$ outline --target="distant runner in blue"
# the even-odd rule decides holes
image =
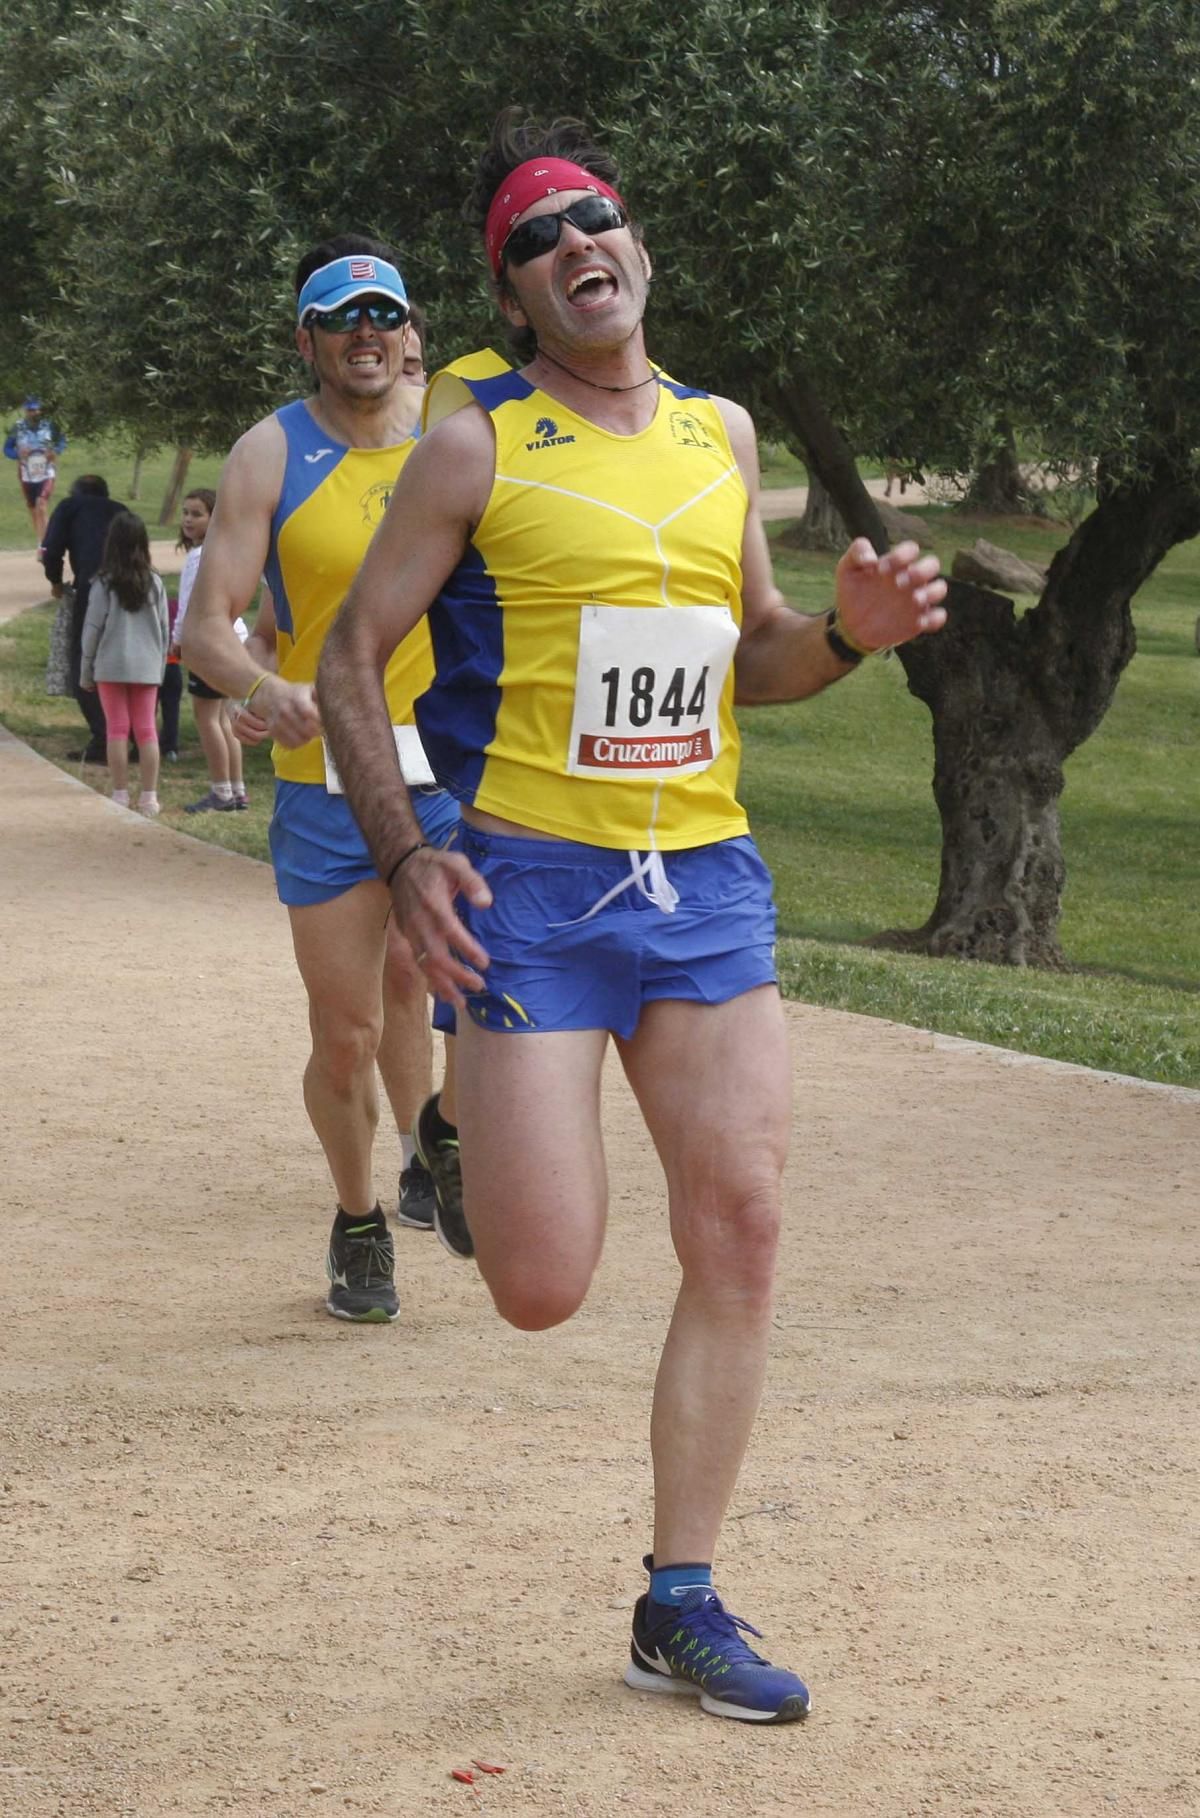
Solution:
[[[49,511],[49,503],[57,476],[56,457],[66,447],[66,439],[52,420],[44,415],[41,400],[29,396],[24,403],[22,416],[11,428],[4,441],[4,455],[18,463],[19,479],[34,530],[38,549],[43,545]]]

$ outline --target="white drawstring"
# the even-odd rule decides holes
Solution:
[[[549,923],[551,927],[576,925],[586,921],[601,911],[632,885],[662,913],[670,914],[674,912],[680,900],[679,895],[667,877],[661,853],[655,849],[643,855],[634,849],[628,852],[631,867],[630,874],[611,888],[583,915],[565,922]]]

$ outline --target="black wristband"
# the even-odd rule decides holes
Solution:
[[[390,889],[392,882],[399,871],[409,859],[422,849],[428,849],[429,843],[422,840],[417,842],[403,853],[394,864],[384,880],[385,886]]]
[[[863,659],[863,653],[856,650],[842,637],[836,628],[836,608],[829,610],[825,618],[825,638],[832,653],[842,662],[856,667]]]

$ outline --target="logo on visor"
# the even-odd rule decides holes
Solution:
[[[377,277],[376,266],[374,260],[367,258],[351,258],[349,262],[349,274],[352,281],[376,281]]]
[[[535,435],[540,439],[526,443],[527,451],[531,452],[576,442],[575,435],[559,435],[556,421],[548,417],[542,417],[536,422]]]

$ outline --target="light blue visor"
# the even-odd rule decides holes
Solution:
[[[377,295],[389,298],[407,307],[408,299],[403,281],[396,267],[384,259],[367,255],[349,255],[318,268],[306,281],[297,299],[297,322],[302,325],[308,312],[315,309],[322,312],[335,309],[360,296]]]

